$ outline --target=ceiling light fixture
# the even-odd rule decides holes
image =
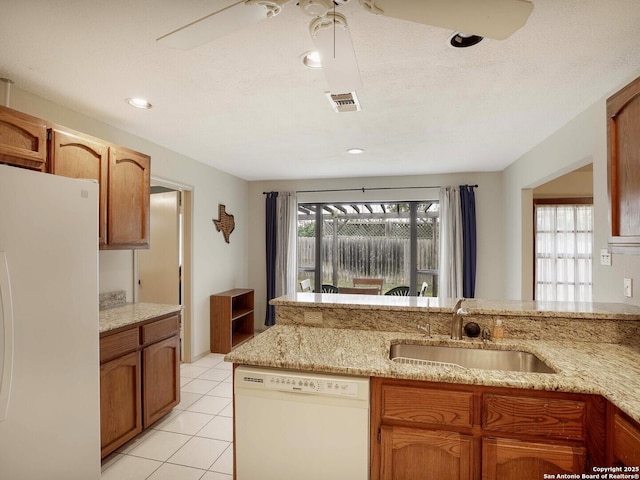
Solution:
[[[450,38],[450,43],[453,47],[458,48],[464,48],[473,46],[477,44],[482,41],[484,37],[476,35],[459,32],[457,32]]]
[[[302,55],[302,61],[304,65],[308,68],[313,69],[318,69],[322,68],[320,59],[320,55],[318,51],[309,51]]]
[[[352,154],[360,154],[364,152],[364,149],[355,147],[357,148],[349,148],[347,151],[347,153]]]
[[[142,109],[148,109],[152,108],[152,104],[150,103],[145,99],[138,97],[134,97],[130,98],[127,98],[126,100],[128,104],[134,107]]]

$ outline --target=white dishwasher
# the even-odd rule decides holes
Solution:
[[[236,368],[234,376],[236,480],[367,480],[369,476],[369,378],[329,375],[264,368],[240,366]]]

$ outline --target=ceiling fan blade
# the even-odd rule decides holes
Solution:
[[[291,0],[280,0],[272,1],[267,5],[255,0],[241,0],[227,7],[184,26],[157,39],[157,42],[167,47],[188,50],[212,41],[223,36],[277,14],[282,6]]]
[[[345,17],[338,13],[328,13],[324,17],[313,20],[310,25],[310,29],[314,45],[320,56],[320,61],[331,93],[338,94],[352,92],[362,86],[361,78],[353,45]]]
[[[502,40],[507,38],[524,25],[533,9],[533,4],[525,0],[359,0],[360,4],[367,10],[372,13],[414,22],[450,29],[459,32],[481,36],[498,40]]]

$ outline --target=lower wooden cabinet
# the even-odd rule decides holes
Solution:
[[[450,432],[425,430],[386,425],[381,427],[381,455],[380,478],[384,480],[422,480],[426,478],[460,480],[471,478],[472,454],[471,443],[471,436]]]
[[[101,335],[100,343],[101,435],[101,454],[104,458],[172,410],[180,402],[179,364],[180,360],[179,315],[176,313],[138,323]]]
[[[549,475],[582,473],[587,471],[586,458],[586,448],[580,447],[497,438],[485,438],[482,442],[482,480],[522,479],[543,479],[545,474]]]
[[[640,424],[627,417],[616,409],[612,408],[613,413],[610,417],[609,428],[609,460],[611,464],[631,467],[637,469],[628,472],[637,474],[640,467]]]
[[[601,396],[468,385],[458,385],[395,379],[371,378],[371,480],[406,480],[430,478],[489,480],[540,480],[547,474],[572,473],[590,473],[589,465],[605,465],[606,419],[606,402]]]
[[[140,353],[136,351],[107,362],[100,366],[100,397],[101,419],[101,447],[102,457],[104,457],[137,435],[142,431],[141,382],[141,368]]]
[[[144,427],[150,426],[170,411],[179,401],[179,384],[180,339],[177,335],[143,349],[142,358],[143,397]]]

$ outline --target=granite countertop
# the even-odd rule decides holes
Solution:
[[[157,317],[181,311],[182,305],[157,304],[151,303],[128,303],[104,309],[99,312],[99,332],[102,333],[122,327],[130,325]]]
[[[569,340],[533,340],[507,339],[486,344],[468,339],[453,341],[442,335],[427,339],[419,334],[371,330],[324,328],[296,325],[276,325],[228,354],[224,360],[236,363],[317,372],[369,376],[375,376],[441,382],[595,394],[602,395],[636,420],[640,422],[640,398],[636,395],[640,388],[640,347],[609,343],[579,342]],[[439,366],[420,366],[395,363],[389,359],[390,344],[398,341],[485,348],[523,350],[535,354],[556,370],[555,374],[509,372]]]
[[[629,319],[636,320],[640,319],[640,306],[619,303],[563,302],[546,302],[505,300],[465,299],[463,307],[471,315],[478,313],[497,316],[556,317],[560,314],[569,315],[573,318],[582,318],[595,319],[599,318],[614,319]],[[457,299],[448,298],[404,296],[370,295],[342,295],[338,294],[298,293],[286,295],[272,300],[271,304],[278,306],[299,306],[327,308],[374,309],[381,311],[423,311],[427,309],[433,313],[442,312],[450,313]]]

